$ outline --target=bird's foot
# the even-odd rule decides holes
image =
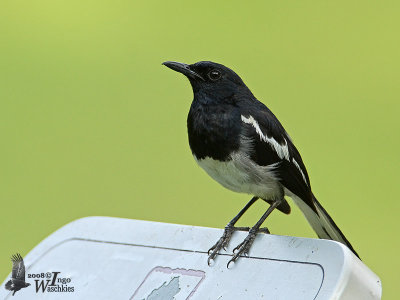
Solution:
[[[208,251],[208,265],[211,265],[211,261],[216,257],[221,249],[224,249],[226,252],[226,248],[228,245],[233,233],[236,231],[251,231],[250,227],[235,227],[232,225],[228,224],[225,228],[224,232],[222,236]],[[261,228],[257,230],[255,230],[255,235],[260,232],[260,233],[264,233],[268,234],[270,233],[268,229],[269,228]]]
[[[249,233],[245,240],[233,249],[234,254],[227,264],[227,268],[229,268],[229,266],[232,262],[234,263],[241,255],[248,256],[249,256],[249,251],[256,237],[257,233],[262,232],[266,233],[270,233],[268,229],[267,228],[255,229],[253,228],[249,230]]]
[[[233,225],[229,224],[225,227],[225,228],[224,232],[220,239],[208,250],[208,256],[209,254],[208,261],[208,265],[211,265],[211,261],[214,260],[214,259],[222,248],[225,250],[228,245],[234,231],[238,230],[237,226],[236,229]]]

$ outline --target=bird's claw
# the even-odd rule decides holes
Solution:
[[[208,256],[209,256],[207,261],[209,266],[210,266],[212,262],[218,254],[221,249],[226,250],[233,233],[233,232],[238,231],[249,231],[249,234],[244,241],[234,248],[232,252],[236,255],[228,262],[228,265],[236,260],[241,255],[248,256],[248,252],[253,241],[257,233],[261,233],[270,234],[268,228],[264,228],[254,229],[247,227],[236,227],[228,224],[225,228],[224,232],[222,236],[207,252]],[[246,251],[242,252],[242,247],[247,247]],[[251,240],[250,243],[246,240]],[[248,246],[244,245],[248,243]],[[235,252],[238,251],[238,253]]]
[[[237,229],[232,225],[228,224],[225,228],[224,232],[222,236],[207,252],[209,256],[208,259],[208,265],[210,265],[210,263],[217,255],[222,248],[223,250],[224,248],[225,252],[233,233]]]
[[[259,230],[260,229],[256,230],[251,229],[248,235],[243,242],[242,242],[233,249],[233,253],[234,253],[233,257],[229,260],[227,264],[227,268],[229,268],[229,265],[234,262],[242,255],[246,257],[249,257],[249,251],[252,245]]]

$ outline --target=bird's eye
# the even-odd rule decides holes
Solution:
[[[221,78],[221,72],[217,70],[213,70],[208,73],[208,77],[212,80],[215,81]]]

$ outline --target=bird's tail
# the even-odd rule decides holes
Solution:
[[[358,257],[359,256],[350,243],[341,231],[327,212],[317,200],[313,194],[313,201],[315,205],[316,211],[312,209],[299,198],[295,197],[293,199],[300,208],[310,224],[314,230],[317,234],[319,238],[332,240],[340,242],[344,244]]]
[[[8,290],[12,290],[12,281],[10,280],[5,284],[5,288]]]

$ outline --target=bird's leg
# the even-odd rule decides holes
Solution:
[[[243,255],[248,256],[249,251],[254,241],[256,236],[259,231],[262,224],[270,214],[280,203],[280,201],[276,201],[271,204],[271,205],[256,224],[249,230],[249,233],[245,240],[236,247],[233,249],[234,255],[231,260],[228,261],[227,268],[231,262],[235,262],[239,257],[239,256],[243,254]]]
[[[234,227],[234,226],[243,214],[255,203],[258,198],[259,197],[253,197],[239,213],[226,225],[224,232],[222,236],[208,251],[208,264],[210,265],[211,261],[215,258],[218,253],[222,248],[226,248],[229,242],[234,231],[247,231],[251,228],[245,227]],[[266,229],[268,232],[269,233],[268,229]]]

